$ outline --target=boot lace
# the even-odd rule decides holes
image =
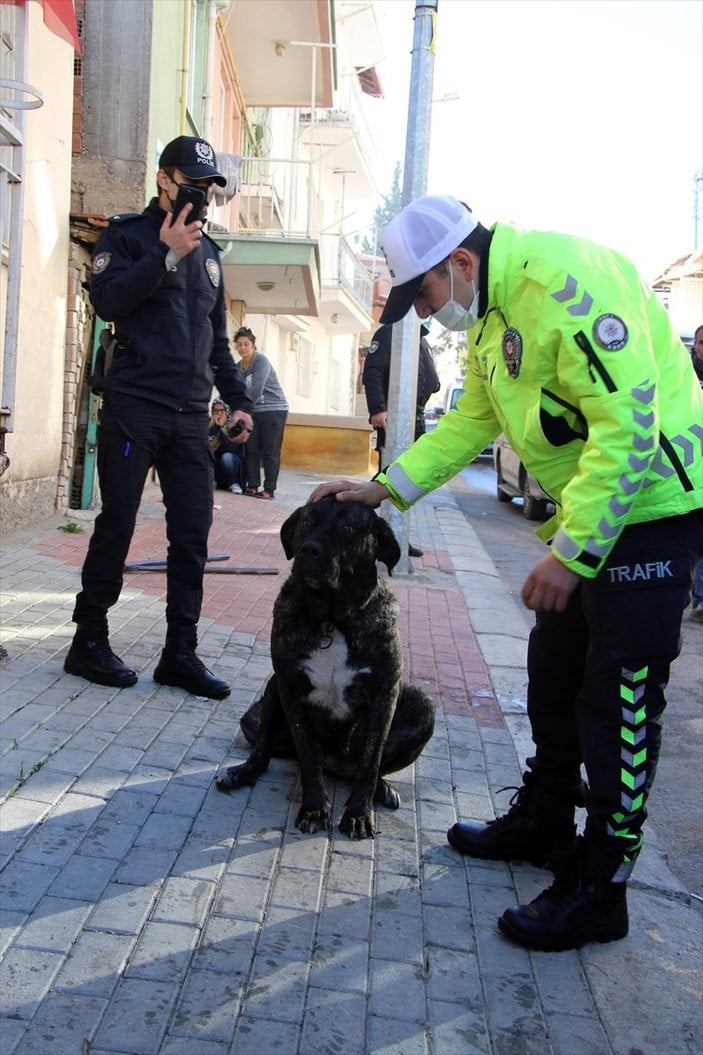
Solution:
[[[547,900],[554,906],[567,905],[579,897],[583,884],[587,879],[584,866],[584,857],[583,836],[578,836],[575,849],[562,853],[554,854],[550,861],[549,868],[554,874],[554,881],[534,901]]]
[[[498,790],[497,795],[509,790],[514,792],[509,801],[510,808],[506,814],[488,822],[486,822],[496,830],[506,829],[511,827],[520,821],[520,816],[524,811],[527,799],[529,795],[529,789],[524,785],[519,787],[513,786],[506,786]]]
[[[104,667],[117,666],[122,666],[122,661],[113,651],[108,641],[104,640],[97,640],[89,643],[89,647],[99,664]]]
[[[194,650],[186,650],[180,654],[178,658],[183,662],[195,673],[202,676],[211,676],[211,673]]]

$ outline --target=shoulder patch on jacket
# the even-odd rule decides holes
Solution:
[[[624,348],[628,340],[628,330],[623,320],[614,314],[608,313],[599,316],[594,322],[592,331],[596,343],[605,350],[615,351]]]
[[[218,262],[212,258],[208,258],[205,262],[205,267],[209,278],[213,286],[217,288],[220,283],[221,274]]]
[[[92,273],[95,275],[102,273],[109,265],[111,258],[111,253],[104,251],[99,252],[93,257],[91,265]]]

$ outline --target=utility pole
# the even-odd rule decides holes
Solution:
[[[700,251],[703,245],[703,170],[698,170],[693,178],[693,199],[694,203],[693,216],[693,225],[694,233],[693,248],[694,252]]]
[[[402,207],[426,193],[428,172],[433,92],[434,52],[438,0],[417,0],[414,15],[414,29],[402,193]],[[411,445],[414,439],[420,321],[412,309],[405,318],[393,326],[388,402],[388,426],[386,437],[387,464]],[[408,552],[409,531],[407,516],[388,503],[384,513],[401,546],[401,569],[412,573]]]

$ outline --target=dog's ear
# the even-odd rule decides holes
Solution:
[[[282,525],[280,529],[280,536],[286,558],[290,560],[294,556],[293,547],[293,539],[302,511],[302,507],[295,510],[286,520]]]
[[[377,560],[385,564],[390,575],[392,569],[400,559],[400,547],[396,538],[391,528],[385,520],[376,514],[375,519],[374,532],[377,544]]]

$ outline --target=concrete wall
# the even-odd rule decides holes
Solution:
[[[114,0],[88,0],[85,5],[83,40],[82,152],[73,158],[73,183],[72,212],[84,214],[110,214],[125,211],[140,211],[151,192],[151,179],[147,189],[144,181],[148,170],[149,91],[152,44],[152,3]],[[159,0],[155,8],[173,6],[166,0]]]
[[[64,364],[67,318],[66,307],[71,155],[73,48],[45,28],[39,4],[29,4],[27,80],[42,92],[45,104],[39,109],[28,112],[26,120],[24,223],[22,229],[21,256],[22,267],[16,395],[11,422],[13,430],[5,442],[12,463],[0,481],[0,522],[5,530],[53,512],[62,439]]]
[[[56,504],[59,509],[80,508],[82,469],[76,470],[76,458],[79,428],[83,426],[81,439],[87,423],[89,392],[85,386],[92,357],[92,340],[94,313],[89,301],[88,292],[82,287],[89,263],[89,248],[73,242],[70,247],[68,266],[67,330],[66,337],[64,387],[64,412],[61,451],[56,486]],[[93,414],[97,414],[97,403],[93,401],[89,405]]]

